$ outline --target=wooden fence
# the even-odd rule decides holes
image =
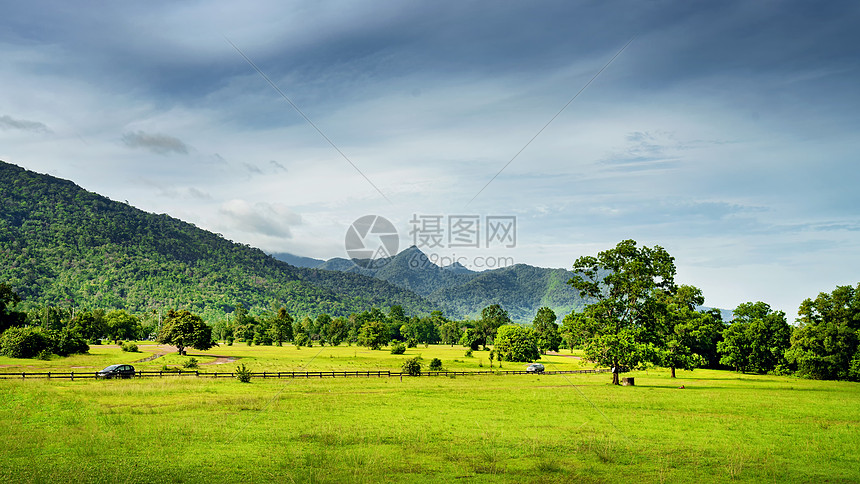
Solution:
[[[253,372],[250,375],[254,378],[316,378],[397,377],[410,376],[409,373],[384,370],[373,370],[369,371],[301,371]],[[16,373],[0,373],[0,379],[99,379],[106,378],[95,372],[20,372]],[[136,371],[133,375],[129,375],[124,378],[164,377],[168,376],[185,377],[190,376],[204,378],[236,378],[236,372],[201,372],[197,370],[179,370],[175,371]],[[420,377],[441,377],[487,375],[530,375],[535,373],[522,370],[485,370],[481,371],[433,371],[421,372]],[[610,372],[609,368],[588,370],[546,371],[539,373],[545,375],[568,374],[589,374]],[[109,378],[119,378],[117,375]]]

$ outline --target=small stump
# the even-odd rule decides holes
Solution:
[[[636,380],[632,377],[625,377],[623,378],[622,379],[622,385],[625,386],[633,386],[635,385],[634,380]]]

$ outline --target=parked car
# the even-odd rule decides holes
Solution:
[[[530,363],[526,369],[527,372],[537,373],[541,373],[544,372],[545,368],[543,364],[539,363]]]
[[[114,364],[116,365],[111,365],[102,370],[97,373],[97,377],[106,379],[115,378],[130,378],[134,376],[135,370],[133,366],[125,364]]]

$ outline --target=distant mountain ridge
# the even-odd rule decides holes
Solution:
[[[452,316],[477,318],[484,307],[493,304],[499,304],[508,311],[514,321],[521,323],[531,323],[538,309],[545,306],[554,310],[560,319],[571,311],[583,307],[584,303],[576,290],[565,283],[574,275],[571,271],[535,267],[524,264],[480,272],[471,271],[461,265],[445,267],[435,266],[419,248],[412,246],[390,258],[373,261],[373,264],[341,258],[332,258],[316,267],[321,270],[361,274],[385,281],[423,296],[432,302],[447,309]],[[368,264],[375,268],[367,268]]]
[[[309,257],[298,256],[290,253],[282,252],[277,253],[271,253],[270,256],[276,259],[296,267],[311,268],[317,268],[326,262],[325,260],[311,258]]]

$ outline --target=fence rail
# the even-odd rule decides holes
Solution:
[[[306,378],[346,378],[395,377],[410,376],[409,373],[385,370],[372,370],[370,371],[300,371],[252,372],[251,376],[255,378]],[[107,378],[95,372],[18,372],[16,373],[0,373],[0,379],[100,379]],[[190,376],[205,378],[236,378],[236,372],[205,372],[186,370],[175,371],[138,371],[124,378],[160,377],[175,376],[179,377]],[[523,375],[535,373],[522,370],[483,370],[479,371],[435,371],[421,372],[420,377],[438,377],[489,375]],[[610,369],[591,369],[587,370],[547,371],[539,373],[545,375],[568,374],[589,374],[610,372]],[[119,376],[112,376],[108,378],[119,378]]]

